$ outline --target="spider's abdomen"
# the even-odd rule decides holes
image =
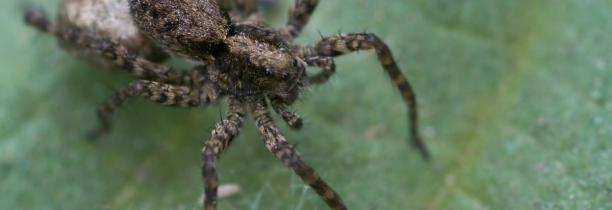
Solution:
[[[160,44],[164,46],[174,53],[191,58],[202,59],[209,55],[225,48],[223,43],[229,31],[229,23],[228,16],[220,8],[215,0],[129,0],[131,13],[137,24],[144,33]]]

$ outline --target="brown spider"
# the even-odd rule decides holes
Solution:
[[[64,22],[53,23],[36,10],[26,12],[26,21],[40,30],[48,32],[70,46],[91,51],[138,78],[100,105],[97,112],[102,123],[95,136],[105,133],[110,129],[109,117],[128,98],[139,96],[164,105],[186,107],[202,107],[227,97],[228,109],[227,116],[216,125],[202,150],[202,175],[205,187],[204,210],[216,210],[218,181],[215,164],[216,160],[238,134],[244,117],[250,112],[267,149],[288,166],[324,200],[330,208],[336,210],[347,209],[337,193],[321,179],[311,167],[304,163],[299,155],[278,129],[269,114],[269,104],[291,128],[298,129],[302,126],[302,117],[286,108],[295,102],[301,90],[311,84],[320,84],[328,80],[335,71],[334,57],[356,51],[374,49],[382,66],[401,93],[409,112],[411,143],[427,159],[428,153],[418,134],[416,102],[412,88],[397,66],[389,49],[379,37],[371,33],[356,33],[340,34],[324,37],[316,45],[303,47],[292,43],[292,39],[299,34],[318,4],[318,0],[297,0],[289,15],[288,23],[277,29],[267,26],[258,13],[255,0],[126,0],[129,4],[131,15],[140,32],[145,35],[167,52],[197,61],[197,65],[190,70],[179,71],[154,62],[146,58],[147,52],[107,34],[89,33]],[[307,76],[306,66],[316,66],[322,69],[319,74]]]

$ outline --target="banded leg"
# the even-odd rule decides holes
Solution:
[[[65,43],[84,50],[89,50],[98,54],[106,60],[121,68],[124,71],[140,79],[150,80],[179,85],[190,85],[188,83],[193,81],[192,77],[195,71],[178,71],[156,63],[136,53],[129,52],[127,48],[105,37],[97,37],[69,27],[63,27],[53,22],[47,18],[42,10],[31,8],[25,12],[24,18],[26,23],[41,31],[46,32],[56,37],[60,42]]]
[[[287,24],[280,29],[280,31],[284,36],[289,37],[297,37],[301,32],[304,27],[308,22],[311,16],[319,2],[318,0],[296,0],[294,7],[290,10]]]
[[[296,113],[288,110],[287,108],[281,99],[275,98],[271,98],[270,101],[274,111],[281,116],[282,119],[292,128],[298,130],[302,128],[303,124],[303,119]]]
[[[111,126],[110,122],[110,118],[113,112],[119,108],[124,102],[130,98],[137,96],[143,97],[155,102],[169,106],[194,107],[206,105],[217,99],[218,97],[216,90],[208,89],[194,89],[184,86],[176,86],[145,80],[138,80],[131,83],[123,89],[117,92],[103,103],[99,105],[97,111],[100,123],[100,126],[89,134],[90,138],[94,139],[110,131]]]
[[[330,77],[334,74],[336,70],[336,66],[334,61],[332,57],[312,57],[306,59],[306,63],[310,66],[316,66],[322,69],[318,74],[309,77],[309,83],[312,84],[321,84],[329,80]]]
[[[371,33],[351,33],[349,34],[342,34],[325,37],[312,48],[307,51],[315,54],[308,56],[337,56],[361,50],[368,50],[373,49],[375,50],[379,61],[395,85],[399,90],[408,109],[409,113],[411,144],[419,151],[423,158],[428,159],[429,153],[425,145],[420,138],[418,130],[417,101],[413,90],[410,84],[400,70],[396,63],[388,46],[377,36]]]
[[[268,113],[265,101],[261,100],[252,105],[251,111],[255,119],[259,134],[262,138],[267,149],[275,155],[275,157],[282,161],[289,167],[306,183],[324,200],[331,209],[336,210],[345,210],[347,209],[340,197],[327,183],[320,178],[313,168],[304,163],[297,151],[293,148],[295,147],[289,143],[275,125]]]
[[[182,71],[176,70],[164,65],[156,63],[147,59],[140,55],[131,52],[124,46],[118,43],[105,38],[92,37],[84,34],[80,34],[68,35],[71,36],[80,36],[75,44],[84,48],[91,49],[100,54],[105,59],[120,67],[124,71],[140,79],[151,80],[163,83],[178,85],[192,85],[191,82],[196,79],[194,73],[199,73],[195,70],[187,71]],[[73,38],[69,38],[69,40],[76,40]]]
[[[229,103],[229,108],[226,119],[216,124],[202,151],[202,171],[201,171],[204,182],[205,189],[204,206],[204,210],[215,210],[216,208],[217,201],[218,179],[215,164],[216,160],[223,150],[227,148],[233,140],[239,133],[240,126],[242,125],[243,117],[245,113],[243,105],[237,99],[230,98]]]

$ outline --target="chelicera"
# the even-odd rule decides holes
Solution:
[[[256,120],[256,126],[266,148],[289,167],[325,201],[330,208],[336,210],[347,209],[337,193],[309,166],[304,162],[296,150],[285,138],[271,118],[269,107],[294,129],[302,128],[302,117],[287,108],[295,102],[303,89],[309,86],[326,82],[336,71],[334,57],[362,50],[375,50],[379,61],[393,83],[399,90],[408,110],[409,130],[412,144],[424,158],[428,158],[428,153],[418,134],[416,99],[414,92],[397,65],[388,46],[374,33],[350,33],[325,36],[316,44],[309,46],[300,46],[291,41],[300,34],[318,4],[318,0],[297,0],[285,25],[278,28],[269,27],[259,15],[255,0],[124,0],[138,31],[154,43],[146,46],[158,46],[166,52],[195,61],[196,65],[190,70],[177,70],[159,63],[150,56],[152,51],[132,46],[114,36],[103,33],[93,33],[62,21],[55,22],[48,20],[39,10],[29,10],[26,14],[26,22],[39,29],[55,36],[60,42],[72,47],[90,52],[138,78],[118,91],[97,108],[101,126],[92,133],[93,138],[110,131],[110,115],[129,98],[142,97],[168,106],[189,107],[204,107],[225,98],[228,110],[224,119],[218,122],[205,142],[202,151],[202,174],[205,192],[204,210],[216,210],[218,181],[215,162],[219,156],[239,133],[244,117],[250,115]],[[318,73],[310,76],[306,71],[306,66],[316,66],[322,70]]]

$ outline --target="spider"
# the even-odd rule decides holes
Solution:
[[[239,133],[244,118],[249,114],[255,119],[257,130],[266,148],[291,169],[322,198],[331,209],[337,210],[348,209],[340,197],[301,157],[280,131],[270,115],[270,106],[292,129],[301,129],[302,117],[288,108],[294,103],[303,89],[311,85],[324,83],[336,72],[335,57],[362,50],[374,50],[383,68],[399,91],[408,110],[409,130],[412,144],[426,160],[429,154],[418,133],[416,97],[411,86],[398,67],[388,46],[374,33],[343,33],[324,37],[312,46],[299,46],[291,41],[300,34],[318,4],[318,0],[296,0],[286,24],[278,28],[269,27],[259,15],[255,0],[126,0],[133,20],[139,31],[167,52],[195,61],[194,68],[186,70],[174,69],[149,59],[137,48],[128,46],[121,40],[98,33],[87,33],[62,22],[52,22],[35,9],[25,13],[26,22],[40,30],[50,33],[63,43],[67,43],[71,46],[92,52],[138,78],[115,93],[98,107],[99,127],[94,133],[94,137],[110,131],[110,116],[129,98],[140,97],[169,106],[188,107],[203,107],[226,98],[228,110],[224,119],[217,123],[204,144],[201,154],[202,161],[201,172],[204,184],[204,210],[216,210],[218,181],[215,161]],[[307,75],[306,66],[320,67],[321,71],[313,75]]]

